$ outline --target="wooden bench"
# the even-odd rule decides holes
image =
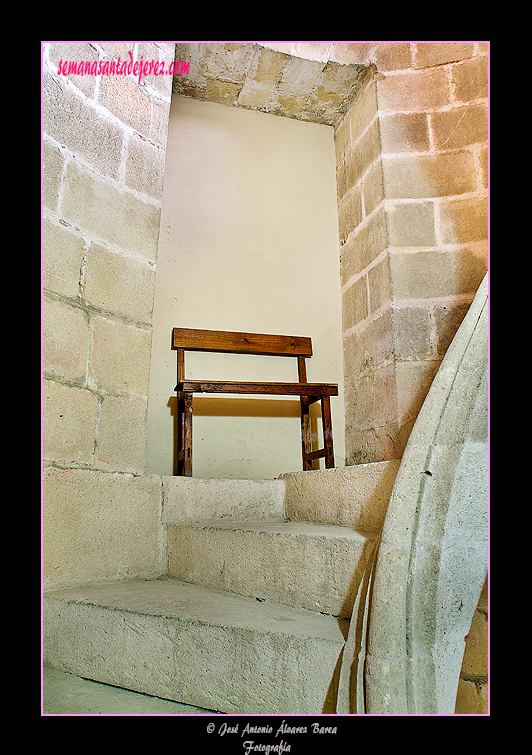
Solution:
[[[334,467],[334,460],[330,397],[338,395],[338,384],[307,383],[305,358],[313,356],[311,338],[179,328],[172,328],[172,349],[177,351],[177,376],[178,422],[177,475],[192,476],[192,398],[194,393],[284,395],[300,396],[303,470],[311,469],[313,460],[324,457],[326,469]],[[217,381],[205,380],[185,380],[185,351],[219,352],[276,356],[291,356],[297,358],[299,382],[295,383]],[[309,406],[316,401],[321,401],[324,444],[324,449],[312,451]]]

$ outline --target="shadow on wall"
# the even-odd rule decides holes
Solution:
[[[300,401],[291,400],[211,396],[207,397],[193,396],[193,417],[213,417],[282,418],[299,420],[301,416]],[[318,450],[322,441],[321,420],[321,412],[318,403],[310,406],[312,450]],[[167,403],[173,422],[173,474],[177,475],[178,414],[177,409],[177,396],[171,396]],[[315,460],[312,468],[319,468],[319,460]]]

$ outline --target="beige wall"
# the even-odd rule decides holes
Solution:
[[[341,313],[333,128],[176,96],[171,106],[156,279],[148,418],[148,472],[171,475],[174,469],[174,432],[176,356],[169,346],[173,326],[311,336],[315,355],[307,361],[308,380],[339,382],[340,396],[332,399],[336,466],[344,464]],[[193,476],[267,478],[302,468],[298,401],[247,397],[195,397]],[[296,359],[188,354],[185,369],[188,377],[276,381],[297,379]]]

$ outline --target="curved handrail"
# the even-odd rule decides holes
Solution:
[[[372,580],[357,606],[360,613],[352,618],[339,684],[338,712],[347,712],[347,699],[352,712],[399,714],[453,714],[467,633],[488,571],[488,279],[486,275],[440,366],[411,433],[396,478],[379,543]]]

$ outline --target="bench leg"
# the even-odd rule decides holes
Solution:
[[[177,461],[177,474],[180,476],[192,476],[192,394],[188,393],[178,395],[178,438]]]
[[[322,418],[324,442],[325,458],[325,468],[334,468],[333,434],[332,436],[332,423],[330,405],[330,398],[328,395],[322,397],[321,401],[322,407]]]
[[[300,397],[301,409],[301,431],[302,447],[303,469],[304,471],[312,469],[312,460],[308,458],[308,454],[310,454],[312,449],[310,412],[309,411],[310,404],[307,397]]]

